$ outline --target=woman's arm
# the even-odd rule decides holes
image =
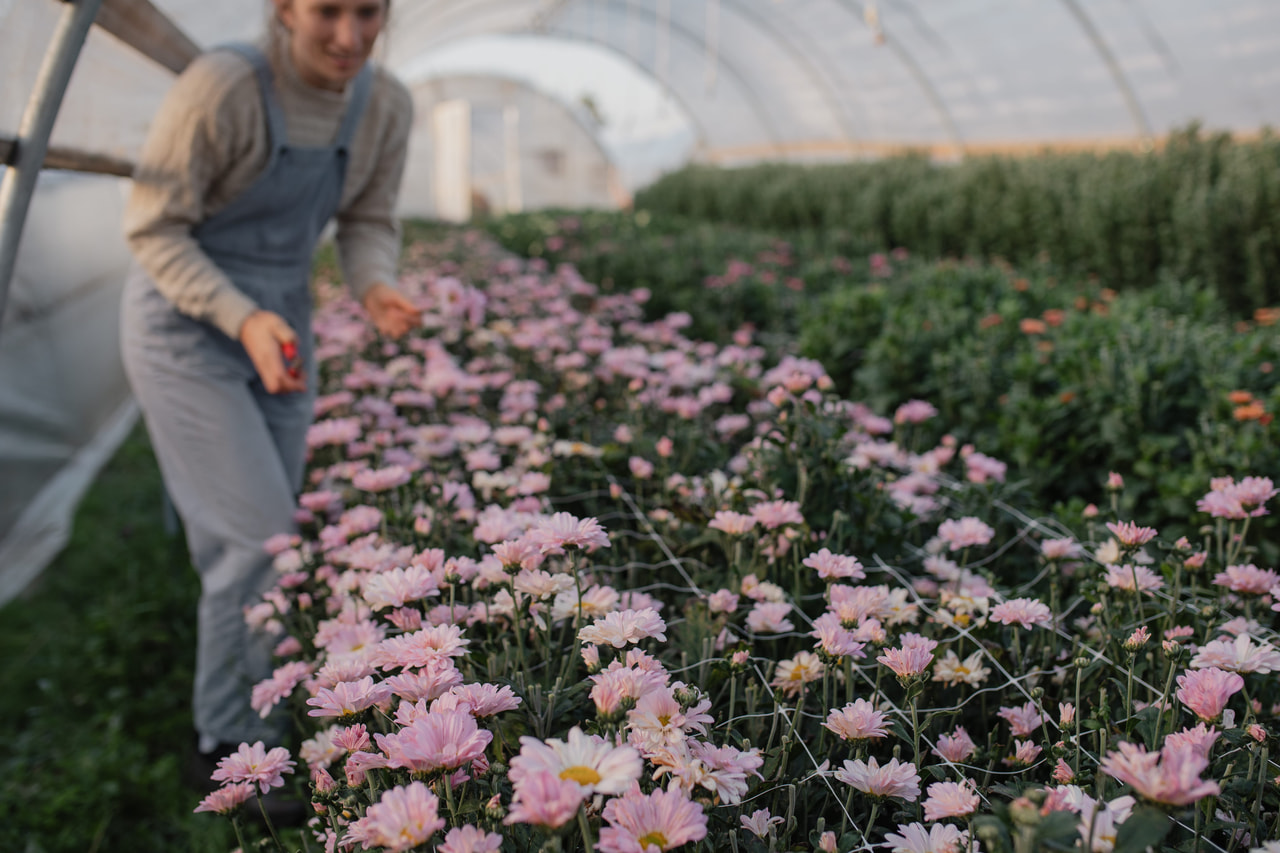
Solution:
[[[361,156],[373,157],[369,177],[350,202],[338,214],[337,244],[345,281],[353,294],[362,304],[381,334],[399,337],[421,322],[420,310],[394,287],[400,250],[400,231],[394,213],[407,156],[407,144],[413,116],[413,104],[407,89],[391,76],[379,70],[377,84],[382,103],[366,117],[374,123],[373,144],[362,146]]]
[[[244,320],[259,308],[203,253],[191,230],[208,216],[211,207],[226,203],[261,171],[268,154],[266,135],[254,71],[242,58],[227,52],[214,52],[198,58],[176,81],[157,112],[140,156],[124,218],[126,239],[136,259],[154,281],[157,288],[181,313],[211,324],[238,341]]]

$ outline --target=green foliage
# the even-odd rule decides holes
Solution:
[[[1161,270],[1179,279],[1196,279],[1217,290],[1231,310],[1238,312],[1280,302],[1280,139],[1268,131],[1253,141],[1236,141],[1192,126],[1171,136],[1162,150],[1148,153],[1044,154],[1025,157],[972,157],[956,165],[936,165],[916,154],[879,161],[817,166],[762,165],[731,170],[696,165],[665,177],[636,196],[636,206],[645,210],[777,231],[811,228],[846,229],[867,244],[884,250],[902,245],[929,257],[1000,257],[1021,265],[1046,255],[1074,274],[1094,274],[1116,289],[1149,286]]]
[[[1213,476],[1263,474],[1280,470],[1276,425],[1262,420],[1236,420],[1230,392],[1246,390],[1273,412],[1280,397],[1274,366],[1280,359],[1280,341],[1273,326],[1232,325],[1222,304],[1203,288],[1166,278],[1151,289],[1114,294],[1091,283],[1063,284],[1041,270],[1022,278],[988,265],[947,263],[916,269],[884,283],[836,289],[816,303],[803,324],[801,351],[826,365],[839,388],[883,411],[916,397],[932,402],[960,441],[973,443],[1011,464],[1041,505],[1096,498],[1109,470],[1129,478],[1122,509],[1159,507],[1163,515],[1149,520],[1167,533],[1194,534],[1195,504]]]
[[[603,212],[548,212],[509,216],[486,224],[489,231],[508,250],[528,257],[544,259],[551,267],[570,262],[585,279],[600,286],[604,293],[644,288],[651,292],[645,313],[652,319],[674,312],[687,312],[693,321],[686,333],[693,339],[726,343],[732,331],[748,323],[767,341],[781,346],[796,338],[801,307],[819,293],[848,280],[852,266],[848,258],[866,254],[869,247],[846,230],[812,229],[785,235],[677,216]]]
[[[139,427],[91,490],[78,513],[70,544],[32,589],[0,611],[0,738],[0,814],[5,815],[0,851],[126,851],[229,850],[235,842],[225,821],[190,813],[199,795],[182,783],[182,763],[192,741],[189,705],[194,651],[194,610],[199,581],[188,565],[181,538],[163,533],[160,480],[143,430]]]

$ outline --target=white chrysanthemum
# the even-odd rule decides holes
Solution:
[[[564,780],[573,781],[584,788],[584,796],[596,793],[619,795],[626,791],[641,775],[643,763],[639,753],[630,746],[613,747],[601,737],[585,734],[576,726],[568,732],[568,740],[550,739],[545,742],[529,736],[521,736],[521,752],[511,760],[509,779],[517,786],[527,776],[540,772],[549,772]]]

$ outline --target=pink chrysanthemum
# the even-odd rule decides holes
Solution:
[[[559,512],[536,523],[526,534],[531,542],[537,545],[543,554],[557,555],[564,553],[566,548],[579,548],[589,553],[601,548],[611,547],[608,535],[595,518],[580,519],[566,512]]]
[[[1189,666],[1194,669],[1217,667],[1224,670],[1241,673],[1257,672],[1263,674],[1280,671],[1280,652],[1268,643],[1254,643],[1249,634],[1240,634],[1232,640],[1226,639],[1216,640],[1204,645],[1192,659]]]
[[[765,529],[772,530],[787,525],[800,525],[804,524],[804,518],[800,511],[799,502],[778,500],[758,504],[751,509],[751,516],[757,520]]]
[[[960,853],[966,846],[967,833],[950,824],[936,824],[929,829],[919,822],[898,826],[898,832],[885,834],[885,846],[889,848],[889,853]]]
[[[725,510],[721,510],[716,512],[712,521],[708,523],[709,528],[719,530],[730,535],[740,535],[750,532],[758,523],[754,516]]]
[[[632,610],[609,613],[579,630],[578,638],[583,642],[600,646],[605,645],[620,648],[651,638],[665,641],[665,623],[655,610],[648,608],[640,610]]]
[[[971,781],[966,779],[963,783],[941,782],[931,784],[927,790],[927,798],[924,803],[924,820],[935,821],[950,817],[962,817],[971,813],[979,806],[980,799]]]
[[[883,655],[876,658],[877,662],[883,664],[892,670],[899,679],[908,679],[922,674],[927,671],[934,657],[932,651],[922,646],[913,646],[904,644],[902,649],[886,649]]]
[[[1208,767],[1209,759],[1191,747],[1168,743],[1157,753],[1149,753],[1144,746],[1121,742],[1117,744],[1118,751],[1108,753],[1100,764],[1103,772],[1133,787],[1134,791],[1144,799],[1157,803],[1176,806],[1185,806],[1205,797],[1217,795],[1222,791],[1216,782],[1202,780],[1199,775]]]
[[[843,740],[857,740],[886,737],[888,733],[886,716],[875,708],[872,703],[864,699],[858,699],[840,709],[832,709],[823,725]]]
[[[1217,574],[1213,579],[1213,583],[1239,593],[1258,595],[1267,594],[1271,588],[1280,583],[1280,574],[1270,569],[1260,569],[1252,564],[1227,566],[1225,571]]]
[[[1157,531],[1152,528],[1140,526],[1133,522],[1107,522],[1106,526],[1120,544],[1125,547],[1130,548],[1140,547],[1155,538]]]
[[[352,479],[352,485],[361,491],[376,492],[387,491],[408,483],[411,479],[411,474],[406,468],[400,465],[391,465],[384,468],[371,470],[367,469],[356,473]]]
[[[890,759],[886,765],[880,765],[873,756],[865,760],[845,760],[843,768],[834,772],[835,778],[873,797],[897,797],[909,802],[915,802],[920,796],[920,780],[914,763]]]
[[[437,848],[437,853],[497,853],[501,850],[503,838],[500,834],[488,832],[469,824],[451,829]]]
[[[247,782],[226,785],[208,794],[193,811],[197,812],[209,812],[224,815],[231,814],[242,804],[254,795],[254,784]]]
[[[561,777],[558,773],[547,770],[536,770],[524,775],[514,785],[514,796],[503,824],[509,825],[523,823],[552,828],[561,827],[575,816],[580,805],[587,795],[587,791],[573,780]]]
[[[377,665],[384,670],[399,668],[415,669],[427,666],[429,662],[443,658],[464,656],[471,641],[462,637],[463,631],[458,625],[445,624],[419,630],[411,634],[388,638],[380,643],[375,658]]]
[[[392,734],[376,734],[375,739],[379,748],[387,757],[392,766],[406,768],[413,772],[428,772],[441,769],[454,769],[464,766],[481,757],[493,737],[492,732],[478,727],[475,718],[465,709],[424,714]]]
[[[313,671],[312,665],[303,661],[293,661],[278,667],[269,678],[254,686],[251,695],[250,705],[261,717],[266,718],[277,704],[292,693],[296,686]]]
[[[1025,736],[1034,732],[1046,719],[1034,702],[1028,702],[1022,706],[1008,707],[1001,707],[997,715],[1009,723],[1013,735],[1019,737]]]
[[[700,805],[690,800],[679,790],[667,791],[657,790],[648,795],[642,795],[636,787],[621,797],[610,800],[604,807],[603,816],[607,825],[601,829],[599,841],[596,847],[602,853],[649,853],[654,850],[664,851],[703,839],[707,832],[707,819]]]
[[[1024,598],[1019,598],[996,605],[990,612],[990,620],[995,623],[1009,625],[1016,624],[1026,629],[1036,626],[1049,627],[1052,623],[1052,613],[1048,606],[1036,599]]]
[[[931,751],[946,761],[957,763],[964,762],[976,752],[976,745],[963,727],[958,727],[952,734],[939,736],[937,746]]]
[[[770,684],[786,696],[793,697],[799,695],[805,685],[822,678],[826,668],[817,656],[807,651],[800,651],[791,659],[780,661]]]
[[[785,819],[779,816],[773,816],[768,808],[756,810],[749,816],[744,814],[740,816],[740,823],[743,828],[749,831],[758,838],[765,839],[769,834],[773,826],[785,823]]]
[[[794,624],[787,618],[793,607],[783,600],[779,602],[761,601],[754,605],[747,617],[747,627],[753,633],[782,633],[793,630]]]
[[[988,544],[995,535],[994,529],[976,517],[965,517],[958,520],[948,519],[941,524],[938,530],[938,537],[949,546],[949,550],[954,551],[961,550],[968,547]]]
[[[1215,667],[1205,669],[1189,670],[1177,678],[1178,687],[1177,698],[1201,719],[1207,721],[1213,721],[1220,716],[1231,696],[1243,689],[1244,680],[1238,673],[1226,671]]]
[[[379,802],[369,807],[364,817],[350,825],[346,838],[350,842],[360,842],[367,850],[376,847],[399,853],[424,843],[437,831],[445,827],[445,820],[438,815],[438,798],[421,782],[415,781],[406,786],[393,788],[385,792]]]
[[[1144,594],[1152,594],[1164,586],[1163,579],[1144,566],[1126,564],[1107,566],[1106,582],[1111,587],[1129,592],[1137,591]]]
[[[283,774],[293,772],[295,764],[286,748],[277,746],[268,751],[261,740],[251,746],[241,742],[236,752],[221,759],[216,769],[211,775],[211,780],[223,782],[241,782],[257,784],[262,793],[266,793],[270,788],[283,786]]]
[[[388,571],[370,575],[365,582],[363,592],[364,598],[374,612],[390,607],[401,607],[404,603],[439,595],[439,584],[434,574],[423,566],[412,565],[405,568],[394,568]]]
[[[833,554],[828,549],[824,548],[819,551],[805,558],[802,564],[817,571],[819,577],[824,580],[839,579],[850,579],[857,580],[865,578],[865,571],[859,560],[853,556]]]
[[[459,707],[464,707],[475,717],[484,718],[517,708],[522,703],[522,699],[514,693],[510,686],[472,683],[460,685],[450,688],[449,693],[458,699]]]
[[[1072,537],[1046,540],[1041,543],[1041,554],[1048,560],[1060,560],[1071,559],[1081,556],[1083,549]]]
[[[308,711],[308,716],[329,717],[345,717],[356,714],[366,709],[386,702],[392,694],[390,689],[385,683],[379,682],[375,683],[371,675],[356,681],[346,681],[336,684],[333,689],[319,688],[315,696],[307,699],[306,704],[312,706],[312,710]]]
[[[903,424],[907,423],[916,424],[921,423],[933,417],[938,413],[936,408],[926,401],[914,399],[902,404],[894,411],[893,422],[897,424]]]
[[[865,643],[858,641],[851,630],[846,628],[835,613],[827,612],[815,619],[810,635],[818,640],[817,646],[830,657],[865,657]]]

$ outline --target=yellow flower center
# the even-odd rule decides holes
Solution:
[[[646,848],[651,845],[657,846],[661,849],[665,850],[668,846],[668,842],[665,836],[659,831],[655,830],[637,838],[637,841],[642,848]]]
[[[956,665],[955,670],[956,674],[963,676],[971,674],[971,670],[963,665]]]
[[[592,785],[600,782],[602,778],[598,772],[593,768],[581,765],[578,765],[566,768],[559,774],[561,779],[573,781],[581,785]]]
[[[962,627],[967,627],[972,619],[969,614],[960,613],[962,614],[956,614],[954,618],[956,624]]]

